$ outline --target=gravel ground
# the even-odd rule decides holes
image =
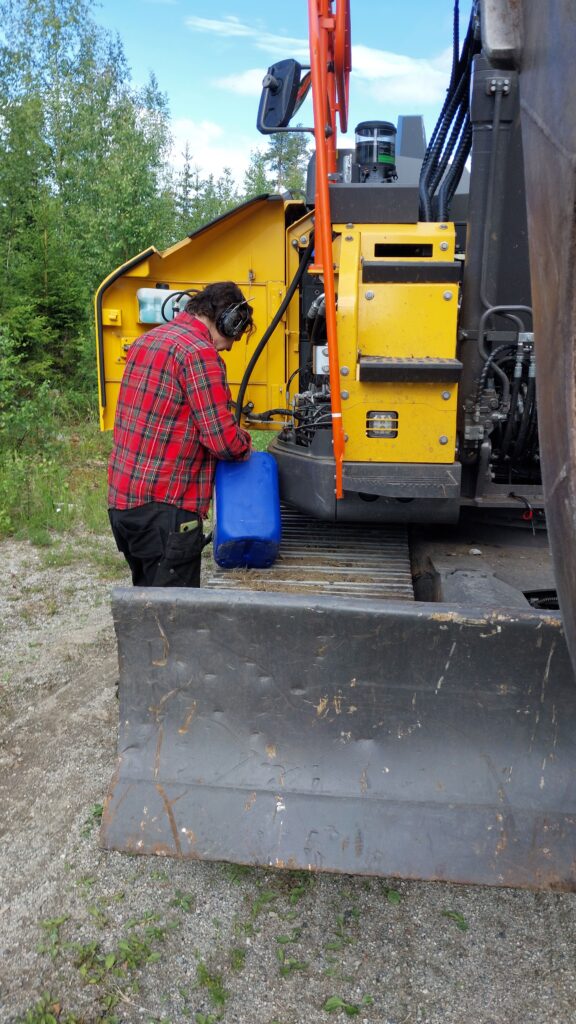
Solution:
[[[2,625],[0,664],[0,1022],[37,1024],[111,1022],[286,1024],[348,1020],[391,1024],[569,1024],[576,1021],[576,896],[341,876],[317,876],[235,868],[224,864],[183,863],[102,852],[98,845],[98,813],[114,769],[117,708],[115,641],[108,604],[111,583],[127,579],[108,537],[94,540],[91,567],[74,563],[75,538],[68,538],[43,551],[15,541],[1,543],[0,621]]]

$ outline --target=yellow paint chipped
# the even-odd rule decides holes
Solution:
[[[247,811],[251,810],[254,805],[256,801],[256,793],[254,790],[248,797],[244,805],[244,810]]]
[[[347,713],[350,714],[356,713],[358,710],[357,706],[351,704],[348,708]]]
[[[316,711],[318,717],[325,717],[328,711],[329,701],[327,696],[323,696],[319,701],[318,705],[315,705]]]
[[[273,744],[267,744],[266,748],[266,752],[269,759],[274,759],[277,755],[277,747]]]
[[[333,704],[336,714],[341,714],[342,706],[342,698],[340,693],[333,698]]]

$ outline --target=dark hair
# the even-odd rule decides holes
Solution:
[[[223,313],[228,309],[246,301],[241,289],[232,281],[213,282],[192,297],[186,305],[185,310],[192,315],[202,315],[215,322],[219,317]],[[250,335],[256,329],[252,321],[253,308],[247,302],[244,307],[250,317],[248,328]]]

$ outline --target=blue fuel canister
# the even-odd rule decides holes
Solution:
[[[281,537],[281,524],[278,471],[274,458],[266,452],[253,452],[248,460],[241,462],[219,462],[216,470],[214,496],[215,522],[213,542],[214,559],[222,568],[266,568],[272,565],[278,553]]]

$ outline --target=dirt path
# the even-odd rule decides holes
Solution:
[[[213,1024],[217,1020],[247,1024],[297,1024],[348,1019],[389,1024],[567,1024],[576,1022],[576,896],[563,895],[237,869],[230,865],[182,863],[105,853],[98,848],[98,811],[114,767],[117,705],[115,640],[107,602],[111,579],[125,580],[121,562],[108,579],[98,563],[89,569],[66,563],[67,543],[43,553],[23,543],[2,543],[0,690],[0,1021],[44,1024],[51,1019],[37,1005],[45,992],[54,1017],[67,1024],[113,1021]],[[114,551],[107,537],[98,541],[107,566],[114,565]]]

